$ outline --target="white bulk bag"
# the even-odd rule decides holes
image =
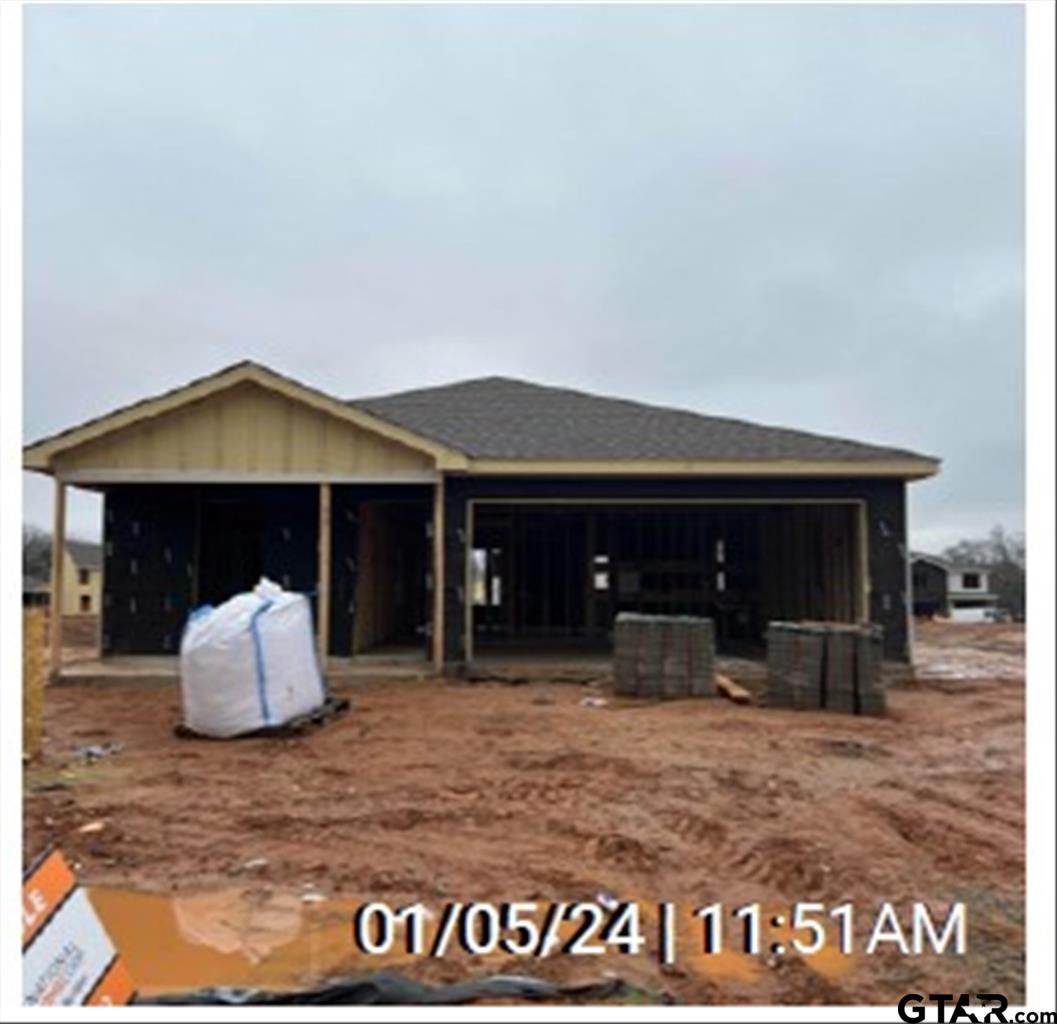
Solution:
[[[192,612],[182,636],[180,657],[182,697],[185,723],[193,732],[213,737],[230,737],[265,727],[281,725],[293,718],[311,712],[324,703],[327,697],[314,646],[310,604],[304,595],[287,591],[264,577],[252,592],[239,594],[215,608],[206,606]]]

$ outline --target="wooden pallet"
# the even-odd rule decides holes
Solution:
[[[325,702],[318,708],[304,715],[298,716],[281,725],[264,727],[232,737],[210,737],[196,732],[182,722],[175,724],[173,731],[175,736],[182,739],[218,740],[223,739],[268,738],[288,738],[302,735],[324,725],[331,720],[349,711],[350,705],[349,699],[329,696]]]

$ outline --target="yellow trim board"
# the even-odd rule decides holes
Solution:
[[[940,467],[938,459],[907,459],[882,460],[821,460],[817,461],[787,460],[540,460],[471,459],[467,470],[472,475],[581,476],[603,475],[636,476],[739,476],[803,477],[820,476],[890,477],[908,479],[925,478],[936,474]]]
[[[769,497],[765,498],[749,497],[623,497],[601,498],[565,497],[539,497],[517,498],[484,496],[466,499],[472,505],[547,505],[551,506],[568,505],[625,505],[645,507],[649,506],[692,505],[859,505],[865,507],[868,499],[852,496],[805,498]]]
[[[66,483],[87,487],[104,484],[140,483],[235,484],[316,484],[325,482],[333,484],[392,484],[433,485],[440,475],[432,469],[420,472],[402,471],[393,474],[373,473],[350,473],[283,471],[242,472],[202,469],[136,469],[97,467],[89,469],[75,469],[51,473]]]

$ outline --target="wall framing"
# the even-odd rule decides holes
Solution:
[[[650,505],[666,502],[685,504],[701,499],[738,504],[760,499],[775,504],[790,500],[817,504],[825,501],[860,502],[860,562],[867,565],[865,618],[884,627],[886,658],[900,662],[909,661],[904,603],[910,599],[906,591],[906,564],[905,480],[870,476],[835,479],[826,477],[794,479],[775,478],[683,477],[650,478],[640,477],[482,477],[459,473],[445,474],[445,556],[448,572],[445,588],[445,669],[460,672],[466,663],[466,544],[469,533],[470,502],[503,499],[516,503],[542,500],[547,504],[570,503],[587,498],[603,504],[629,501],[633,504]]]
[[[857,554],[855,567],[859,585],[855,588],[857,617],[865,618],[869,607],[869,566],[866,509],[866,500],[859,498],[632,498],[580,498],[535,496],[531,498],[477,497],[469,498],[466,507],[466,540],[463,563],[463,647],[467,665],[473,661],[475,641],[472,584],[472,557],[475,532],[475,511],[480,506],[560,507],[569,506],[600,507],[694,507],[801,506],[805,507],[834,506],[850,507],[856,510],[855,526]]]

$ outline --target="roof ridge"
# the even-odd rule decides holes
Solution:
[[[704,412],[680,406],[669,406],[616,395],[587,391],[577,387],[559,384],[549,384],[498,374],[492,374],[431,386],[348,400],[350,404],[356,404],[397,399],[470,385],[494,381],[513,383],[536,390],[562,393],[594,401],[618,403],[636,410],[645,410],[668,415],[675,414],[719,424],[728,424],[754,430],[771,431],[785,436],[794,435],[798,437],[831,442],[849,443],[888,450],[895,453],[916,458],[934,459],[893,444],[846,438],[839,435],[782,426],[774,423],[764,423],[739,417]],[[372,409],[372,413],[386,417]]]
[[[524,379],[500,374],[488,374],[480,376],[460,379],[442,383],[407,389],[341,399],[347,404],[354,405],[371,402],[391,399],[402,398],[465,386],[493,381],[499,381],[519,384],[530,387],[548,387]]]

